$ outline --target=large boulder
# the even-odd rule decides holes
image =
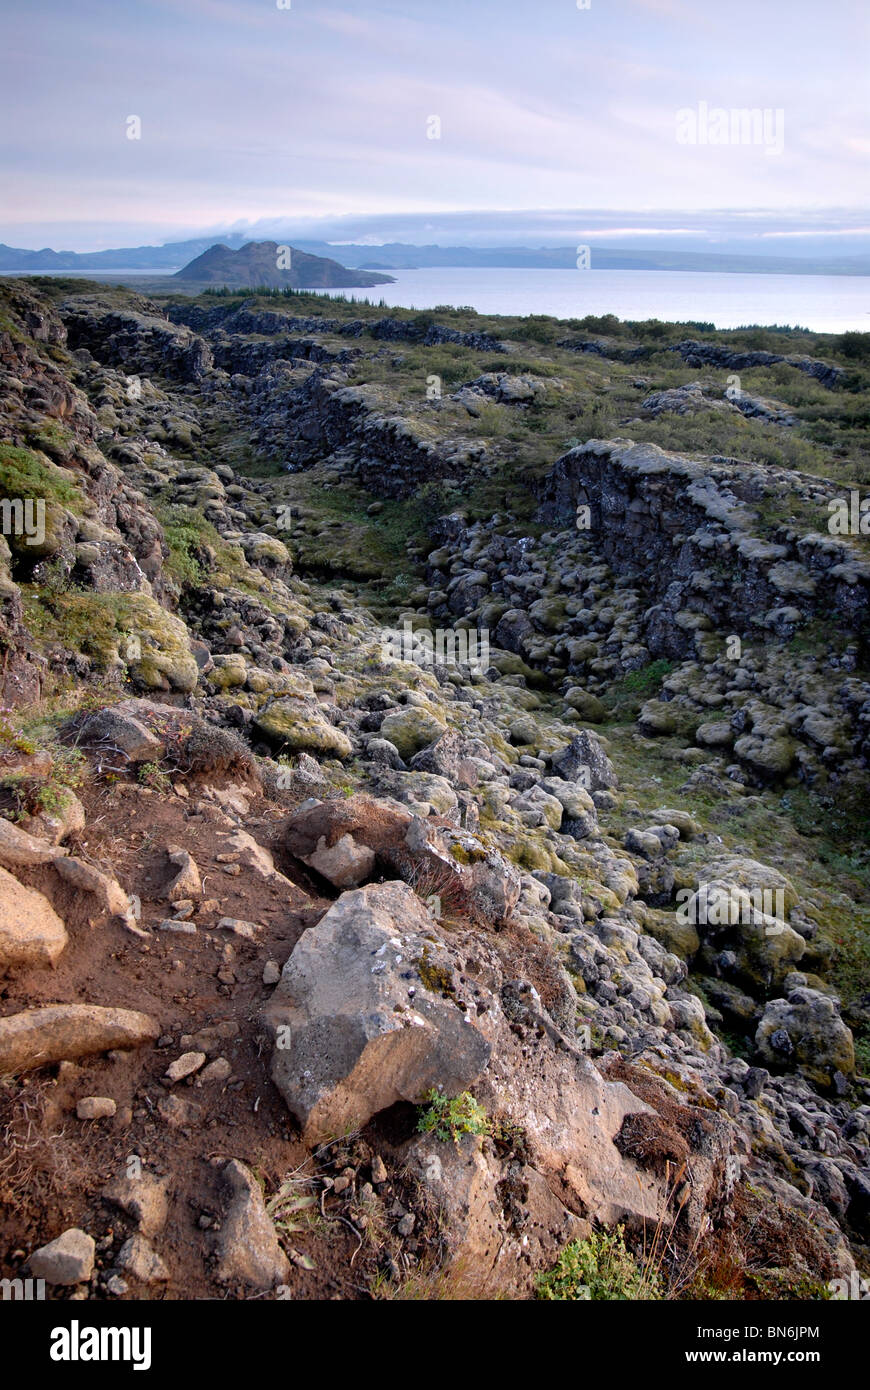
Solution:
[[[568,1241],[588,1238],[592,1226],[565,1206],[539,1171],[519,1158],[501,1162],[490,1145],[482,1145],[475,1135],[463,1135],[455,1144],[420,1135],[402,1155],[406,1169],[440,1211],[442,1238],[451,1261],[457,1296],[476,1298],[528,1294],[535,1271],[553,1264]]]
[[[258,713],[254,721],[255,725],[267,738],[288,749],[344,759],[352,754],[352,743],[343,731],[330,723],[304,701],[292,696],[275,698]]]
[[[302,1127],[304,1141],[311,1146],[364,1124],[370,1117],[401,1100],[417,1102],[433,1087],[454,1095],[472,1084],[488,1064],[491,1048],[456,1000],[455,965],[450,947],[437,939],[433,920],[413,891],[404,883],[390,882],[344,893],[319,922],[302,936],[284,967],[280,981],[263,1015],[274,1044],[271,1072],[274,1082]]]
[[[702,942],[707,964],[733,974],[736,981],[753,992],[763,994],[781,986],[806,952],[806,941],[784,918],[797,898],[789,881],[775,869],[744,858],[720,858],[696,871],[694,894],[680,889],[678,918],[694,927]]]
[[[25,887],[4,869],[0,868],[0,972],[12,967],[33,966],[53,966],[67,943],[67,932],[64,924],[41,893]]]
[[[393,868],[395,851],[401,846],[412,818],[410,812],[396,805],[360,793],[345,800],[320,802],[296,813],[290,818],[285,831],[285,845],[292,855],[319,873],[338,888],[356,887],[372,875],[378,858],[383,868]]]
[[[758,1027],[754,1041],[760,1061],[765,1065],[779,1069],[797,1070],[814,1084],[827,1088],[835,1086],[838,1073],[845,1077],[853,1075],[855,1068],[855,1057],[852,1033],[840,1017],[837,999],[810,988],[796,988],[785,998],[769,1001]]]
[[[0,865],[5,869],[31,867],[53,862],[69,853],[67,849],[48,844],[45,840],[36,838],[8,820],[0,818]]]
[[[385,716],[380,728],[380,736],[390,742],[395,746],[403,760],[409,761],[414,754],[442,736],[446,731],[446,726],[432,711],[422,706],[410,705]]]
[[[83,745],[114,754],[121,754],[127,760],[133,762],[160,762],[166,751],[165,739],[149,727],[142,716],[147,717],[155,708],[146,701],[128,700],[113,706],[98,710],[87,716],[79,731]]]
[[[449,730],[414,755],[410,763],[411,769],[447,778],[452,785],[469,789],[478,785],[480,761],[489,761],[492,755],[488,747],[477,740],[464,738],[453,730]]]
[[[569,744],[552,756],[550,764],[557,775],[570,782],[579,782],[588,792],[618,787],[618,778],[599,737],[591,731],[584,729],[572,738]]]

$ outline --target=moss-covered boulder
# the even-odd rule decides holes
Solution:
[[[767,1006],[756,1033],[755,1043],[759,1058],[764,1064],[779,1069],[797,1070],[811,1082],[824,1088],[833,1087],[838,1073],[849,1078],[855,1071],[855,1057],[852,1033],[839,1016],[837,1001],[825,994],[808,988],[799,988],[792,991],[786,999],[773,999]]]
[[[271,701],[255,718],[255,725],[266,737],[292,750],[346,759],[352,754],[352,743],[344,732],[334,726],[300,700],[293,697],[280,697]]]
[[[385,716],[380,729],[380,735],[391,742],[397,749],[403,760],[407,761],[418,751],[442,736],[446,730],[446,724],[427,708],[418,706],[409,706]]]
[[[566,705],[578,715],[581,720],[593,723],[602,723],[606,718],[606,710],[601,700],[580,686],[572,686],[565,693],[564,698]]]

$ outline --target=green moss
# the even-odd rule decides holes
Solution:
[[[428,944],[424,944],[421,957],[417,964],[417,971],[425,988],[444,997],[452,997],[455,993],[452,977],[449,970],[432,961]]]
[[[31,450],[2,444],[0,448],[0,496],[42,499],[56,503],[78,514],[93,508],[77,486],[71,475]]]

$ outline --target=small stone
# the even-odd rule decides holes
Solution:
[[[169,1278],[169,1272],[164,1262],[143,1236],[137,1234],[130,1237],[123,1245],[118,1256],[118,1265],[140,1283],[147,1284],[166,1282]]]
[[[153,1237],[164,1227],[168,1213],[168,1180],[143,1171],[139,1177],[119,1179],[104,1189],[102,1195],[105,1200],[122,1210],[135,1221],[140,1234],[147,1238]]]
[[[197,934],[197,929],[195,924],[187,921],[175,919],[165,919],[156,924],[156,930],[168,933],[190,935]]]
[[[201,877],[198,867],[190,854],[185,850],[176,846],[168,846],[167,851],[170,863],[177,871],[166,890],[166,898],[173,903],[183,900],[197,899],[201,898]]]
[[[106,1280],[106,1288],[108,1293],[116,1297],[120,1297],[126,1294],[129,1290],[129,1286],[125,1280],[119,1275],[113,1274]]]
[[[79,1284],[90,1279],[93,1269],[95,1254],[95,1243],[92,1237],[78,1228],[70,1228],[55,1239],[37,1250],[29,1257],[29,1267],[34,1277],[44,1279],[48,1284],[67,1285]]]
[[[229,931],[236,935],[252,941],[263,929],[261,924],[251,922],[236,918],[224,917],[217,923],[218,929]]]
[[[413,1214],[407,1213],[399,1221],[397,1225],[397,1232],[400,1236],[405,1237],[410,1236],[414,1230],[415,1220]]]
[[[277,961],[271,960],[264,965],[262,976],[262,982],[264,985],[271,986],[276,984],[280,978],[281,973],[281,969]]]
[[[229,1079],[232,1073],[232,1066],[226,1058],[220,1057],[210,1062],[202,1071],[198,1079],[198,1084],[221,1083]]]
[[[386,1182],[388,1176],[386,1167],[380,1155],[375,1153],[371,1161],[371,1173],[372,1181],[376,1186]]]
[[[175,1095],[170,1095],[160,1099],[157,1104],[158,1113],[163,1121],[171,1128],[180,1128],[191,1123],[192,1117],[192,1109],[188,1102]]]
[[[117,1107],[115,1100],[109,1097],[91,1096],[78,1100],[76,1109],[77,1117],[81,1120],[95,1120],[114,1117]]]
[[[171,1064],[165,1074],[165,1079],[174,1084],[199,1070],[206,1063],[206,1053],[193,1051],[184,1053]]]

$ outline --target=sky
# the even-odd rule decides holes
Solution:
[[[626,234],[599,238],[616,245],[646,226],[698,227],[698,214],[721,213],[735,225],[752,213],[761,230],[788,227],[796,238],[823,225],[834,237],[870,225],[870,118],[867,101],[870,10],[863,0],[652,0],[497,0],[94,0],[0,0],[0,240],[19,247],[94,250],[281,223],[333,239],[385,238],[402,226],[407,240],[443,242],[442,228],[469,224],[468,213],[487,212],[488,244],[516,240],[519,226],[548,225],[547,213],[607,210],[596,226]],[[768,113],[767,136],[755,143],[702,143],[703,105],[710,111],[755,108]]]

